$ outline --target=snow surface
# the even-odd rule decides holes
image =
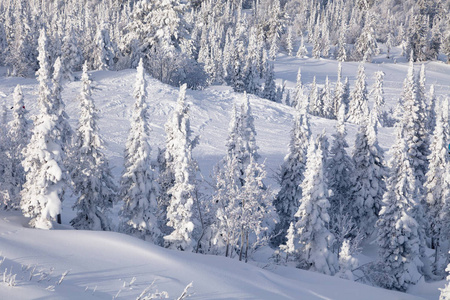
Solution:
[[[69,222],[75,215],[71,208],[75,197],[68,195],[63,203],[62,226],[50,231],[25,228],[27,221],[16,212],[0,212],[0,254],[7,259],[0,266],[0,299],[110,299],[115,296],[119,299],[134,299],[155,280],[155,289],[168,291],[171,298],[178,297],[186,285],[193,281],[193,299],[425,299],[438,299],[438,288],[444,286],[444,282],[430,283],[421,282],[408,291],[412,295],[394,292],[301,270],[267,264],[267,254],[255,254],[252,264],[266,267],[262,268],[221,257],[200,255],[167,250],[119,233],[70,230]],[[99,125],[102,136],[107,144],[105,151],[117,181],[123,168],[123,152],[130,125],[129,121],[134,100],[132,96],[136,70],[90,72],[93,89],[93,97],[100,116]],[[201,91],[187,91],[187,101],[191,106],[191,127],[195,135],[200,135],[200,145],[193,151],[205,180],[209,181],[213,166],[225,155],[225,144],[233,101],[242,101],[243,96],[224,86],[214,86]],[[278,189],[276,178],[277,171],[287,153],[294,112],[292,108],[250,95],[261,158],[266,162],[267,182],[274,192]],[[328,74],[333,90],[337,73],[337,61],[322,59],[301,59],[280,55],[274,65],[278,85],[285,79],[289,88],[294,88],[297,71],[301,66],[303,84],[308,86],[316,75],[318,85],[323,85]],[[152,132],[150,137],[154,157],[158,147],[163,147],[165,138],[164,125],[176,102],[179,90],[152,79],[148,80],[148,98]],[[401,93],[408,66],[404,60],[385,59],[381,55],[365,65],[369,90],[374,82],[374,72],[381,70],[386,73],[384,85],[387,108],[395,106]],[[26,105],[33,116],[37,111],[37,81],[33,79],[4,77],[5,69],[0,69],[0,98],[11,108],[13,90],[18,83],[22,85]],[[431,84],[435,84],[438,98],[450,94],[450,66],[440,62],[426,62],[427,91]],[[81,82],[64,82],[63,98],[72,127],[76,126],[79,111],[78,104]],[[334,131],[335,121],[311,116],[312,131],[315,135],[325,129],[329,138]],[[394,141],[394,128],[380,128],[378,139],[382,148],[387,151]],[[358,62],[345,62],[343,66],[343,77],[348,76],[352,87],[357,74]],[[366,262],[376,258],[376,246],[367,243],[359,261]],[[16,274],[16,286],[11,287],[1,281],[1,275],[7,267],[7,276],[12,268],[11,274]],[[351,150],[358,126],[347,123],[347,139]],[[71,270],[61,284],[52,287],[66,270]],[[30,282],[29,277],[35,265],[34,275]],[[134,276],[137,281],[128,285]],[[120,204],[113,211],[118,212]]]

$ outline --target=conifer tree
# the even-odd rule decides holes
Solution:
[[[38,56],[40,67],[37,73],[39,85],[38,99],[39,109],[39,113],[35,119],[30,142],[24,150],[25,159],[22,163],[26,173],[26,179],[21,192],[22,199],[21,206],[24,215],[31,218],[30,222],[30,226],[38,228],[48,229],[53,227],[52,222],[54,220],[60,222],[61,206],[66,175],[63,165],[65,154],[62,150],[63,149],[61,137],[62,133],[57,123],[58,115],[54,108],[51,97],[49,67],[47,51],[47,38],[44,29],[41,29],[39,40],[39,56]]]
[[[449,275],[447,277],[447,283],[444,289],[440,289],[441,291],[440,297],[439,300],[449,300],[450,298],[450,275]],[[450,262],[446,269],[446,271],[448,274],[450,274]]]
[[[128,137],[124,157],[124,163],[125,169],[122,175],[120,196],[125,201],[120,214],[122,218],[121,231],[155,243],[160,243],[161,233],[159,229],[157,198],[158,189],[155,171],[151,163],[151,148],[149,144],[150,127],[149,122],[147,98],[147,84],[142,58],[138,66],[134,93],[135,103],[133,109],[131,124],[131,128]]]
[[[303,195],[300,206],[295,216],[298,220],[295,226],[299,237],[300,267],[325,274],[332,275],[336,273],[336,256],[331,250],[334,241],[334,237],[328,229],[328,224],[330,220],[328,212],[330,205],[328,198],[328,190],[323,171],[323,160],[321,147],[318,146],[312,137],[309,143],[307,154],[307,161],[305,173],[305,178],[301,184]]]
[[[447,169],[450,168],[450,159],[448,153],[448,144],[450,139],[449,108],[448,98],[435,108],[436,112],[437,118],[430,148],[430,154],[428,157],[429,165],[429,169],[426,175],[426,180],[425,184],[428,222],[432,239],[432,246],[435,250],[435,258],[433,270],[436,275],[442,276],[445,265],[445,257],[449,249],[447,241],[445,224],[442,217],[446,216],[445,209],[445,204],[448,200],[448,196],[450,188],[450,180],[446,177]]]
[[[374,102],[373,107],[371,113],[375,118],[376,126],[379,127],[383,126],[383,111],[382,109],[385,103],[384,98],[383,80],[384,76],[384,72],[380,71],[376,71],[378,72],[375,72],[375,82],[373,88],[371,92],[373,96],[374,100]]]
[[[293,46],[292,27],[289,27],[288,32],[286,39],[286,48],[288,55],[288,56],[292,56]]]
[[[353,156],[354,172],[354,184],[351,188],[351,196],[353,207],[353,215],[357,226],[367,237],[371,234],[378,217],[383,195],[386,189],[384,179],[385,175],[385,169],[383,165],[383,153],[381,149],[378,145],[376,134],[377,134],[374,120],[370,120],[367,116],[364,121],[359,125],[359,129],[356,138]]]
[[[318,116],[323,116],[323,107],[324,109],[323,99],[316,83],[316,78],[314,75],[313,82],[311,88],[311,90],[309,96],[309,110],[311,114]]]
[[[304,93],[303,86],[301,78],[301,70],[299,67],[297,74],[296,82],[293,99],[292,98],[291,105],[292,107],[296,108],[299,104],[300,103],[305,101],[304,98],[305,97]]]
[[[336,115],[333,109],[333,98],[334,98],[331,92],[329,80],[327,75],[324,88],[322,96],[324,105],[323,109],[323,113],[324,117],[331,119],[335,119]]]
[[[12,151],[9,151],[10,174],[4,174],[4,180],[8,179],[7,182],[8,187],[4,187],[9,191],[9,199],[10,203],[6,205],[10,208],[16,208],[20,207],[20,192],[25,181],[25,174],[23,166],[21,164],[24,159],[23,151],[29,142],[30,138],[30,126],[29,121],[27,118],[28,111],[25,107],[24,99],[22,89],[20,85],[17,85],[13,94],[13,118],[9,125],[10,129],[8,133],[8,137]]]
[[[294,221],[294,216],[300,205],[299,201],[302,197],[301,183],[303,182],[306,163],[306,156],[307,146],[311,135],[308,115],[305,110],[297,106],[297,110],[294,122],[294,126],[291,132],[291,139],[289,145],[289,152],[285,158],[280,171],[280,190],[275,199],[273,204],[278,214],[280,221],[277,225],[275,232],[280,232],[281,239],[277,238],[274,242],[278,245],[284,241],[282,240],[286,235],[289,224]]]
[[[112,230],[111,223],[108,215],[113,205],[117,200],[117,189],[114,183],[107,159],[102,151],[104,144],[99,134],[97,109],[94,104],[91,93],[91,83],[87,70],[87,62],[83,65],[82,84],[82,88],[80,98],[80,117],[73,149],[73,162],[75,166],[71,173],[74,186],[74,191],[78,196],[76,203],[73,205],[73,209],[77,211],[76,217],[70,222],[73,227],[77,229],[90,230]]]
[[[368,115],[368,97],[366,79],[364,64],[360,63],[358,70],[357,80],[356,81],[355,86],[351,94],[350,99],[348,115],[348,121],[357,124],[362,124],[364,117]]]
[[[270,64],[266,71],[264,81],[265,81],[264,86],[263,92],[262,93],[262,97],[272,101],[276,101],[276,90],[274,69],[274,65]]]
[[[176,107],[166,126],[171,128],[169,131],[173,134],[173,138],[169,140],[166,146],[166,151],[168,151],[173,159],[171,167],[174,173],[174,184],[168,191],[171,196],[167,211],[167,225],[173,229],[169,235],[163,236],[168,247],[184,251],[193,251],[196,241],[195,230],[202,225],[198,219],[198,215],[194,211],[199,208],[196,196],[196,178],[197,164],[192,155],[192,150],[195,145],[190,127],[189,108],[185,102],[186,84],[180,86],[180,91]]]
[[[339,62],[338,67],[337,79],[333,98],[332,103],[333,101],[333,105],[332,105],[335,116],[337,117],[340,109],[342,105],[344,108],[344,112],[346,109],[346,104],[344,101],[344,95],[345,91],[344,88],[344,84],[342,81],[342,64],[343,63]]]
[[[329,198],[330,206],[329,212],[330,218],[330,229],[336,234],[342,230],[339,225],[339,220],[344,217],[350,217],[353,215],[352,210],[353,205],[350,200],[351,195],[350,190],[354,183],[353,179],[354,169],[354,165],[352,160],[349,156],[346,149],[348,146],[346,139],[347,133],[345,127],[345,107],[341,106],[338,115],[338,119],[336,127],[336,133],[333,134],[333,139],[327,164],[327,179],[328,187],[332,192]]]
[[[403,113],[401,121],[403,130],[403,135],[408,146],[408,155],[410,163],[413,167],[417,185],[419,189],[419,193],[423,194],[423,185],[425,182],[425,175],[428,169],[426,156],[429,154],[429,144],[427,134],[425,127],[425,119],[426,117],[423,103],[419,93],[419,88],[414,75],[414,66],[411,59],[406,79],[404,82],[402,99],[403,109]]]
[[[297,52],[296,55],[297,58],[303,58],[307,57],[308,53],[306,46],[304,44],[304,37],[302,34],[301,41],[301,42]]]
[[[382,206],[377,224],[378,232],[379,256],[386,276],[391,279],[381,284],[387,288],[391,288],[405,291],[410,284],[415,284],[421,276],[418,269],[424,266],[420,260],[420,251],[424,244],[423,237],[423,230],[418,219],[421,210],[420,199],[417,198],[418,190],[413,166],[408,157],[408,145],[407,141],[403,136],[404,129],[401,126],[397,128],[397,136],[396,141],[392,149],[392,157],[390,161],[390,168],[389,175],[387,179],[387,188],[383,197]]]

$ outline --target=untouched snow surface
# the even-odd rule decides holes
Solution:
[[[50,232],[26,228],[27,221],[17,212],[0,212],[0,254],[6,259],[0,266],[0,299],[112,299],[134,299],[155,280],[153,290],[168,291],[171,299],[178,297],[186,285],[193,281],[193,299],[421,299],[438,299],[438,288],[444,286],[443,282],[429,284],[422,282],[407,291],[420,297],[389,291],[293,268],[267,265],[267,255],[257,253],[254,264],[267,267],[261,268],[222,257],[200,255],[170,251],[121,234],[110,232],[91,232],[70,230],[69,222],[75,215],[71,208],[75,198],[69,194],[63,204],[63,225]],[[132,94],[136,70],[91,72],[94,102],[99,110],[101,135],[107,143],[105,151],[117,181],[122,170],[122,156],[127,135],[133,102]],[[241,103],[243,96],[232,92],[228,87],[214,86],[202,91],[187,91],[187,102],[191,104],[190,116],[194,135],[200,135],[200,144],[194,151],[194,156],[198,161],[205,181],[211,181],[210,174],[214,166],[225,153],[225,143],[233,102]],[[278,188],[275,177],[287,151],[294,112],[292,108],[250,95],[257,134],[257,143],[268,174],[266,182],[274,193]],[[301,66],[303,83],[308,87],[316,74],[318,84],[323,85],[327,74],[334,89],[338,62],[332,60],[300,59],[280,55],[276,62],[275,69],[278,85],[285,79],[287,88],[294,88],[297,71]],[[158,147],[163,147],[165,138],[164,125],[176,102],[179,90],[149,78],[148,90],[150,110],[152,155],[156,155]],[[365,65],[369,89],[373,83],[373,72],[380,70],[386,73],[385,80],[386,108],[395,106],[401,93],[408,66],[405,61],[394,62],[381,57]],[[0,99],[11,107],[13,90],[18,83],[22,85],[26,106],[33,116],[37,111],[37,83],[35,79],[9,78],[4,76],[5,70],[0,68]],[[439,62],[427,62],[427,91],[431,84],[435,84],[438,98],[450,94],[450,66]],[[78,99],[81,81],[64,83],[63,99],[74,130],[78,117]],[[335,121],[311,117],[313,134],[317,134],[325,130],[329,138],[334,131]],[[387,151],[394,141],[394,128],[380,128],[378,137],[382,148]],[[348,76],[352,87],[359,63],[343,63],[343,77]],[[363,248],[361,257],[364,262],[376,259],[376,249],[373,244]],[[351,150],[357,129],[356,125],[347,123],[347,139]],[[10,288],[1,278],[4,272],[6,277],[16,274],[16,286]],[[70,271],[60,285],[55,284],[65,271]],[[115,214],[120,208],[120,203],[115,208]],[[416,74],[421,66],[416,65]],[[129,285],[134,276],[136,281]]]
[[[154,290],[168,291],[171,299],[178,297],[186,285],[193,281],[193,288],[188,291],[192,294],[192,299],[343,299],[389,300],[399,299],[410,300],[422,298],[372,287],[336,278],[292,268],[277,267],[267,270],[224,257],[208,256],[168,250],[128,236],[112,232],[99,232],[70,230],[66,225],[50,231],[25,228],[27,220],[18,214],[1,212],[0,217],[0,244],[2,256],[7,258],[0,267],[2,271],[6,268],[16,275],[16,286],[9,286],[0,282],[0,299],[110,299],[117,294],[117,299],[135,299],[154,281]],[[58,286],[62,275],[65,271],[70,271]]]

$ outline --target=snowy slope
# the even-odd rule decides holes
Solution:
[[[25,228],[26,219],[16,214],[0,212],[0,244],[2,256],[7,258],[0,267],[1,272],[6,268],[16,275],[16,286],[12,287],[0,282],[0,299],[110,299],[118,294],[117,299],[136,299],[154,280],[156,287],[152,290],[168,291],[171,298],[177,297],[188,283],[193,282],[192,299],[346,299],[382,299],[387,300],[402,299],[406,300],[423,299],[415,296],[375,288],[340,279],[291,268],[280,267],[270,270],[266,270],[223,257],[199,255],[165,249],[125,235],[111,232],[99,232],[71,230],[65,226],[49,231]],[[65,271],[70,271],[60,285],[55,284]],[[133,277],[137,278],[130,286]]]
[[[267,271],[219,257],[172,252],[116,233],[69,231],[67,225],[74,214],[71,209],[73,198],[65,199],[62,218],[66,227],[51,231],[32,230],[22,227],[26,222],[23,218],[5,213],[0,214],[0,251],[7,259],[0,267],[2,273],[6,267],[14,266],[12,271],[18,273],[18,286],[12,288],[0,283],[0,299],[54,298],[87,299],[91,296],[96,299],[109,299],[119,291],[125,281],[129,282],[135,275],[137,279],[132,290],[124,288],[118,296],[123,299],[133,299],[156,278],[159,290],[169,290],[171,297],[177,296],[190,281],[194,281],[196,299],[371,299],[415,299],[409,295],[390,292],[291,268],[278,267]],[[122,155],[129,127],[129,119],[133,102],[132,94],[136,70],[124,70],[119,72],[100,71],[90,72],[94,87],[93,96],[101,118],[99,124],[102,136],[107,143],[105,151],[110,160],[114,175],[119,178],[122,168]],[[204,179],[209,181],[212,168],[224,154],[229,118],[233,103],[242,99],[242,95],[234,93],[227,87],[215,86],[202,91],[188,91],[187,99],[191,106],[191,123],[194,134],[200,134],[200,144],[194,151],[194,156],[199,162]],[[276,173],[286,153],[294,112],[287,106],[251,96],[251,100],[261,157],[266,160],[267,182],[276,192]],[[309,85],[316,74],[318,84],[323,84],[328,74],[333,87],[336,79],[337,62],[333,60],[300,59],[279,55],[275,67],[277,82],[287,80],[287,88],[293,88],[298,67],[302,67],[303,83]],[[154,155],[164,143],[164,124],[176,101],[178,90],[149,78],[148,91],[152,126],[151,143]],[[365,64],[369,87],[373,82],[373,72],[380,70],[385,72],[386,107],[393,107],[401,95],[402,85],[407,69],[407,63],[400,60],[396,64],[380,57],[372,64]],[[0,76],[0,98],[10,107],[12,103],[12,91],[19,82],[23,88],[26,105],[33,115],[36,111],[37,83],[35,79],[11,78]],[[436,84],[437,96],[450,95],[450,66],[439,62],[427,62],[427,90],[431,84]],[[81,83],[77,81],[64,83],[63,98],[74,129],[78,116],[78,96]],[[44,269],[55,268],[50,282],[26,281],[30,270],[22,272],[22,265],[37,265]],[[443,286],[443,282],[412,287],[410,292],[426,299],[438,299],[438,288]],[[334,131],[335,121],[312,117],[312,128],[315,135],[325,129],[329,137]],[[387,151],[394,141],[393,128],[380,128],[379,140],[382,147]],[[349,77],[351,84],[355,81],[358,63],[343,63],[343,75]],[[54,292],[45,290],[50,285],[66,270],[71,270],[61,286],[57,286]],[[348,123],[348,142],[352,147],[357,126]],[[369,260],[376,258],[376,250],[368,245],[363,253]]]

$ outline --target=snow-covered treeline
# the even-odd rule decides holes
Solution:
[[[341,61],[352,60],[369,60],[382,51],[389,57],[391,48],[399,46],[406,57],[418,61],[438,59],[440,53],[450,56],[450,19],[448,14],[450,4],[448,0],[395,1],[391,0],[376,1],[362,0],[311,1],[303,0],[219,1],[212,0],[204,1],[146,1],[95,0],[75,1],[43,1],[1,0],[0,5],[0,65],[7,66],[11,76],[31,76],[39,69],[37,48],[39,33],[42,28],[46,31],[49,41],[49,62],[52,67],[58,56],[61,60],[63,77],[73,79],[72,71],[80,71],[85,60],[89,70],[135,68],[142,57],[148,72],[155,78],[176,86],[186,83],[191,88],[200,88],[212,83],[229,84],[236,90],[260,95],[274,101],[280,101],[280,93],[273,82],[273,71],[271,63],[280,51],[300,57],[333,58]],[[309,52],[305,46],[306,41],[312,47]]]

